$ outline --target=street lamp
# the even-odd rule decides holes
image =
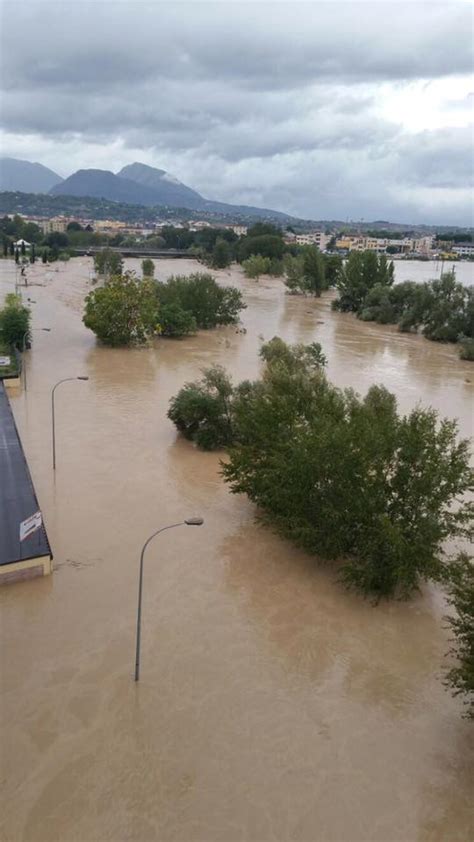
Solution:
[[[22,347],[22,353],[24,356],[26,349],[26,340],[30,332],[35,331],[40,331],[49,332],[52,330],[49,328],[30,328],[23,334]],[[26,363],[26,361],[22,356],[22,365],[23,379],[24,391],[27,391]]]
[[[140,661],[141,624],[142,600],[143,568],[144,555],[146,548],[153,538],[160,533],[166,530],[185,525],[192,526],[201,526],[204,522],[202,517],[190,517],[179,523],[163,527],[156,531],[148,538],[141,551],[140,564],[138,603],[137,622],[136,645],[135,672],[135,682],[139,681]]]
[[[88,381],[90,377],[86,376],[80,376],[76,377],[71,377],[62,379],[56,383],[52,390],[51,396],[52,400],[52,442],[53,464],[53,470],[57,469],[56,468],[56,458],[55,435],[55,409],[54,396],[56,388],[62,383],[69,381],[75,380]]]

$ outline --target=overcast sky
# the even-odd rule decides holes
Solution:
[[[473,136],[473,7],[471,3],[333,2],[250,3],[140,2],[129,0],[2,0],[2,154],[43,163],[65,177],[82,166],[117,170],[136,159],[166,170],[210,199],[270,207],[312,219],[383,219],[431,223],[472,224]]]

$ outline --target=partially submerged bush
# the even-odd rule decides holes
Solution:
[[[259,255],[250,255],[249,258],[242,262],[242,266],[245,276],[249,278],[258,280],[261,275],[270,273],[272,262],[270,258]]]
[[[161,329],[161,335],[167,337],[179,338],[196,332],[197,328],[196,318],[188,311],[183,309],[177,302],[171,302],[161,306],[159,314]]]
[[[246,307],[240,291],[230,286],[220,286],[211,274],[204,273],[197,273],[187,276],[171,276],[166,283],[160,283],[156,285],[156,293],[161,307],[171,304],[179,306],[181,310],[186,311],[194,317],[197,327],[201,329],[207,329],[222,325],[232,324],[237,321],[240,311]]]
[[[231,409],[232,383],[222,367],[216,366],[205,370],[201,381],[186,384],[171,401],[168,416],[185,437],[196,442],[203,450],[211,450],[229,445],[232,440],[232,430]]]

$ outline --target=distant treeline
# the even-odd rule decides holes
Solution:
[[[218,219],[217,214],[203,211],[198,212],[185,208],[178,208],[158,206],[152,208],[91,197],[82,197],[27,193],[7,191],[0,193],[0,214],[17,214],[20,208],[23,214],[50,217],[60,215],[99,219],[111,219],[131,223],[147,223],[152,222],[159,218],[163,218],[183,221],[195,219]]]

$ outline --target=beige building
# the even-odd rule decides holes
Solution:
[[[113,220],[94,220],[93,225],[95,231],[100,232],[112,232],[117,233],[121,231],[127,227],[127,223],[121,221]]]
[[[370,250],[379,253],[387,253],[387,249],[395,247],[401,254],[409,254],[413,252],[428,256],[431,254],[433,245],[433,238],[429,236],[417,239],[409,238],[381,238],[358,235],[344,235],[336,240],[336,248],[351,251],[361,251]]]
[[[38,226],[40,227],[44,234],[48,234],[54,232],[59,232],[64,233],[66,230],[68,225],[71,220],[70,218],[62,217],[53,217],[53,218],[37,222]]]
[[[325,250],[330,239],[330,236],[320,231],[316,231],[303,234],[297,234],[294,241],[299,245],[316,245],[321,251]]]

